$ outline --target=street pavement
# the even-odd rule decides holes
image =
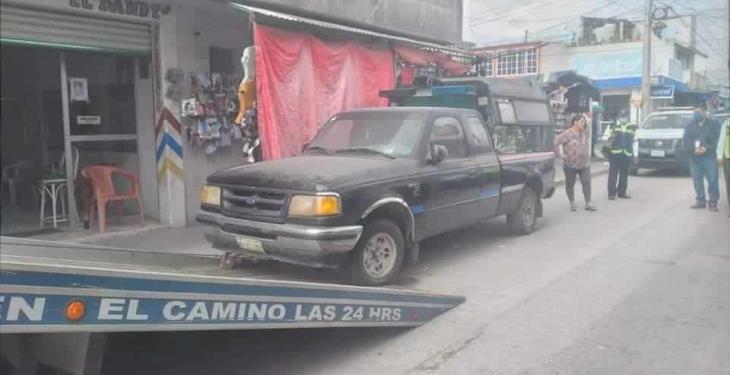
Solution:
[[[422,327],[411,329],[335,329],[184,333],[120,334],[110,338],[103,372],[110,374],[463,374],[730,374],[730,219],[725,201],[719,213],[688,210],[694,196],[688,176],[653,173],[630,179],[631,200],[606,200],[606,175],[594,177],[593,187],[599,212],[570,212],[562,188],[545,205],[545,216],[538,230],[529,236],[513,236],[506,230],[503,218],[429,240],[422,247],[422,261],[406,270],[398,284],[402,286],[443,293],[465,295],[467,302]],[[285,271],[319,281],[331,281],[333,274],[288,267]],[[187,249],[192,252],[198,245],[190,244]]]

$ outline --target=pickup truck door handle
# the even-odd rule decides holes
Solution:
[[[469,170],[468,175],[471,176],[478,176],[480,174],[480,170],[478,169],[471,169],[473,170]]]

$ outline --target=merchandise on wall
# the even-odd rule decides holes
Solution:
[[[241,61],[244,68],[244,77],[231,74],[211,73],[194,71],[189,74],[190,91],[187,99],[181,100],[181,113],[186,122],[186,139],[194,151],[212,157],[224,152],[240,153],[241,159],[246,163],[252,163],[261,160],[256,111],[256,98],[253,61],[254,48],[249,47],[244,50]]]

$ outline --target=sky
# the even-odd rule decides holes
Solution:
[[[558,41],[570,31],[577,30],[581,16],[627,18],[633,20],[643,20],[645,2],[641,0],[464,0],[463,38],[480,46],[485,46],[525,41],[525,31],[530,41]],[[728,39],[729,7],[730,0],[655,0],[655,4],[665,4],[671,6],[681,14],[698,13],[698,48],[708,56],[705,75],[714,82],[726,86],[730,85],[730,79],[728,69],[728,56],[730,40]]]

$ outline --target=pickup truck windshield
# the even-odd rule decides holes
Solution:
[[[408,157],[413,155],[421,139],[426,122],[424,115],[417,113],[393,113],[364,112],[338,115],[329,121],[307,149],[307,151],[324,151],[328,153],[343,153],[347,152],[377,155],[381,154],[391,157]]]
[[[693,113],[681,114],[675,113],[673,114],[660,114],[649,116],[642,126],[643,129],[684,129],[693,119]]]

